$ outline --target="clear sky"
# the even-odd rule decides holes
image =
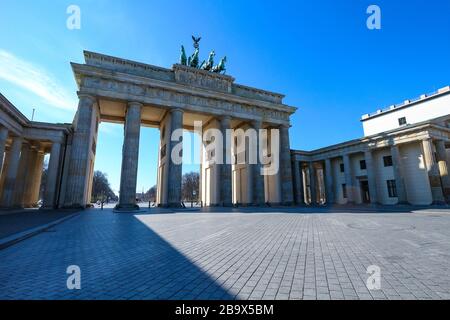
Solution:
[[[71,122],[77,106],[76,87],[69,62],[83,62],[82,50],[86,49],[169,68],[178,61],[180,44],[184,44],[190,54],[192,34],[202,36],[200,46],[202,58],[206,58],[209,51],[214,48],[218,57],[228,55],[227,73],[235,77],[236,82],[286,94],[285,103],[298,107],[298,112],[292,117],[291,148],[309,150],[360,137],[362,130],[359,120],[362,114],[371,112],[450,84],[450,0],[428,0],[394,1],[390,0],[242,1],[219,0],[207,1],[70,0],[36,0],[32,1],[0,0],[0,91],[29,118],[36,108],[35,120],[53,122]],[[101,124],[95,168],[107,173],[114,189],[118,191],[119,183],[123,129],[119,125]],[[156,129],[142,129],[138,181],[138,191],[151,187],[156,181],[157,150],[159,133]],[[66,28],[67,8],[72,3],[81,8],[81,30],[70,30]],[[381,8],[381,30],[368,30],[366,9],[373,3]],[[186,167],[185,172],[196,168]]]

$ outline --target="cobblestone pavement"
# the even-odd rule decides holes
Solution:
[[[314,214],[276,213],[193,213],[171,214],[118,214],[111,211],[90,210],[43,233],[0,251],[0,299],[450,299],[450,211],[399,213],[318,213]],[[365,284],[369,275],[365,272],[370,264],[381,267],[381,290],[368,290]],[[70,265],[78,265],[81,269],[81,290],[68,290],[66,268]]]
[[[0,239],[5,238],[14,234],[28,230],[37,227],[41,225],[50,223],[62,218],[72,215],[75,211],[66,210],[62,211],[53,211],[33,209],[26,209],[24,210],[17,210],[12,212],[4,211],[0,211]]]

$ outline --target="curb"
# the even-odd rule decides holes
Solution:
[[[0,239],[0,250],[2,250],[24,240],[32,237],[43,232],[76,216],[80,214],[80,212],[77,212],[65,217],[43,225],[33,228],[17,233],[2,239]]]

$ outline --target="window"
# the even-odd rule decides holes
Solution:
[[[396,184],[395,180],[387,180],[387,182],[388,194],[390,198],[395,198],[397,197],[397,193]]]
[[[383,159],[384,167],[389,167],[393,165],[392,160],[392,156],[384,156]]]
[[[340,172],[344,172],[345,171],[345,167],[343,163],[341,163],[340,166]]]
[[[364,160],[360,160],[360,169],[362,170],[366,170],[366,161]]]
[[[342,188],[343,196],[344,199],[347,198],[347,193],[346,184],[342,184]]]
[[[399,126],[402,126],[407,124],[406,117],[402,117],[398,119]]]

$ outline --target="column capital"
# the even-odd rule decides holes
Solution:
[[[253,128],[258,129],[260,129],[262,126],[262,120],[258,120],[260,119],[256,120],[253,120],[250,122]]]
[[[280,130],[282,128],[289,129],[291,126],[291,124],[284,123],[280,125],[279,126]]]
[[[171,113],[178,112],[184,113],[184,110],[180,108],[173,108],[169,109],[170,114]]]
[[[142,108],[143,106],[143,104],[139,102],[131,101],[130,100],[127,104],[128,107],[134,107],[132,106]]]
[[[87,99],[91,100],[92,103],[95,103],[97,99],[96,98],[96,97],[90,94],[85,93],[81,92],[77,92],[78,98],[81,99]]]

